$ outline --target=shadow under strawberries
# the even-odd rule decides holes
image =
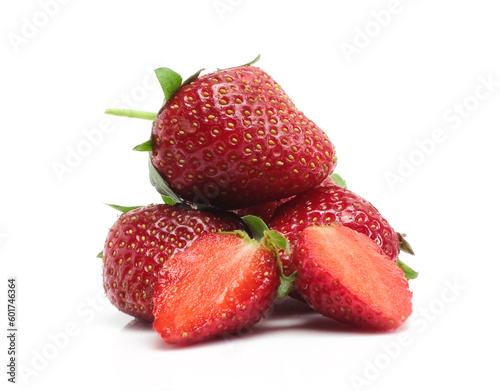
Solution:
[[[358,329],[348,325],[343,324],[332,319],[327,318],[316,312],[308,305],[301,301],[287,297],[276,302],[262,320],[255,325],[246,329],[242,329],[235,333],[224,335],[214,339],[191,345],[183,346],[170,345],[162,341],[159,335],[154,344],[154,349],[158,350],[167,351],[181,349],[205,348],[215,344],[240,342],[254,338],[272,334],[278,332],[286,332],[301,331],[314,333],[337,334],[339,333],[357,335],[378,335],[380,332]],[[126,332],[151,333],[155,333],[153,329],[152,324],[138,319],[134,319],[125,326],[122,331]]]

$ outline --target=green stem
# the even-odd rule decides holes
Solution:
[[[157,115],[156,113],[143,111],[124,109],[107,109],[104,114],[108,114],[112,115],[125,117],[142,119],[149,120],[155,120]]]

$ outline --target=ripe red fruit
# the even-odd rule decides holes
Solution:
[[[182,198],[191,202],[209,204],[227,209],[236,209],[285,198],[300,193],[321,183],[334,170],[336,163],[335,149],[325,133],[302,113],[295,106],[279,85],[266,73],[257,67],[247,65],[221,70],[202,76],[178,89],[159,112],[153,125],[151,141],[152,147],[151,162],[174,192]]]
[[[293,253],[297,238],[305,228],[312,225],[316,226],[340,223],[367,236],[380,246],[384,253],[392,260],[396,262],[400,249],[399,239],[398,235],[373,205],[353,192],[337,185],[332,184],[312,189],[279,206],[275,212],[274,216],[269,223],[269,227],[279,232],[289,240],[291,250]],[[285,253],[282,257],[283,266],[286,274],[291,273],[294,269]]]
[[[192,245],[189,249],[176,255],[166,263],[159,273],[158,282],[155,289],[154,304],[154,328],[167,343],[176,344],[189,344],[249,327],[261,319],[270,307],[276,295],[280,280],[276,260],[272,252],[255,240],[233,234],[206,234]]]
[[[241,216],[252,215],[256,216],[263,220],[267,224],[272,218],[278,206],[290,199],[290,198],[284,200],[270,201],[266,203],[252,206],[245,208],[234,210],[235,213]]]
[[[284,203],[289,201],[294,198],[293,196],[291,197],[275,201],[272,201],[262,204],[250,206],[246,208],[239,209],[232,211],[241,216],[252,215],[256,216],[263,220],[267,224],[271,221],[274,215],[277,208]],[[331,177],[327,177],[319,186],[325,186],[334,185],[335,183]]]
[[[153,318],[153,294],[158,272],[164,263],[174,255],[188,247],[204,234],[212,232],[240,229],[246,229],[243,223],[234,213],[206,210],[196,210],[185,207],[162,204],[145,206],[122,214],[112,227],[107,236],[103,253],[103,282],[105,293],[113,305],[123,312],[135,317],[152,322]]]
[[[356,326],[378,330],[387,330],[397,328],[408,318],[412,311],[412,294],[409,290],[408,282],[400,268],[381,251],[380,247],[366,236],[344,226],[339,224],[330,226],[312,226],[305,229],[299,236],[296,250],[293,255],[293,262],[299,273],[295,281],[298,290],[311,307],[325,316]]]

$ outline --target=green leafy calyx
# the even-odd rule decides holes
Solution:
[[[410,267],[404,263],[398,258],[397,261],[397,265],[404,273],[406,279],[415,279],[418,277],[419,273],[414,270]]]
[[[177,203],[181,203],[182,201],[170,188],[153,165],[150,158],[149,160],[148,158],[149,176],[150,182],[160,194],[160,195],[165,196],[171,201],[165,203],[173,202],[173,204]]]
[[[205,68],[203,68],[199,70],[194,74],[189,77],[182,83],[181,87],[183,87],[190,84],[196,80],[204,69]]]
[[[150,153],[152,150],[152,144],[151,140],[149,140],[145,142],[141,144],[140,144],[133,148],[134,151],[147,152],[149,151]]]
[[[406,239],[405,240],[406,234],[403,234],[397,233],[399,239],[400,247],[401,251],[403,251],[409,254],[414,255],[414,252],[412,248]]]
[[[167,196],[163,195],[161,195],[163,202],[168,205],[174,205],[178,203],[171,198]]]
[[[347,188],[346,183],[346,182],[339,174],[335,173],[332,173],[330,177],[338,187]]]
[[[252,215],[248,215],[241,218],[248,227],[254,239],[260,242],[264,237],[264,232],[269,230],[269,229],[263,220],[256,216]]]
[[[143,206],[133,206],[129,207],[125,206],[121,206],[112,204],[106,204],[114,209],[119,211],[123,213],[126,213],[135,209],[142,207]]]
[[[286,296],[293,290],[294,286],[294,282],[297,276],[298,272],[296,270],[295,272],[288,276],[281,275],[280,282],[277,293],[277,299],[280,299]]]
[[[244,66],[249,66],[254,64],[260,60],[261,56],[260,53],[257,57],[250,62],[243,65]]]
[[[157,114],[152,112],[125,109],[113,108],[114,109],[109,109],[105,110],[105,114],[113,115],[118,116],[141,119],[154,121],[156,118]]]
[[[177,91],[182,84],[182,77],[174,71],[168,68],[162,67],[164,68],[159,68],[155,70],[155,73],[161,86],[165,96],[165,100],[168,101],[173,94]]]

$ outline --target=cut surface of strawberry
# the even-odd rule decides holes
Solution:
[[[154,305],[154,328],[167,343],[184,345],[234,332],[254,324],[260,320],[269,309],[275,297],[280,282],[276,260],[272,252],[258,242],[245,235],[207,233],[197,241],[187,250],[178,254],[165,263],[159,274],[158,282],[155,288]]]
[[[292,253],[293,253],[298,236],[307,226],[314,226],[328,225],[340,223],[365,235],[380,246],[384,252],[395,262],[400,251],[399,239],[397,234],[387,221],[372,204],[353,192],[334,184],[328,184],[309,190],[280,205],[269,223],[269,227],[279,232],[289,240]],[[284,269],[287,274],[293,272],[293,266],[287,256],[283,254],[282,259]]]
[[[380,248],[377,244],[366,236],[344,226],[338,224],[329,226],[311,226],[302,231],[298,239],[296,250],[293,255],[293,261],[298,273],[296,284],[298,290],[311,307],[325,316],[360,327],[378,330],[394,329],[402,325],[412,312],[411,293],[403,272]]]

